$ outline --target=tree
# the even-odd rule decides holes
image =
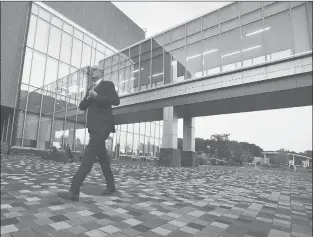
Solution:
[[[212,144],[212,149],[215,151],[218,158],[224,158],[229,159],[230,157],[230,153],[228,145],[229,145],[229,138],[230,134],[215,134],[211,136]]]
[[[277,154],[269,159],[269,162],[272,164],[278,164],[282,165],[289,164],[289,157],[287,153],[284,149],[280,149]]]

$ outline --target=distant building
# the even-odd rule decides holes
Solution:
[[[288,153],[289,152],[285,153],[289,156],[289,165],[308,167],[312,167],[312,159],[311,157],[298,154]],[[263,164],[269,163],[270,158],[274,157],[280,152],[274,151],[263,151],[261,155],[261,158],[262,162],[260,163],[265,163]]]

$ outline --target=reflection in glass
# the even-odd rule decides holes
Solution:
[[[133,133],[127,133],[127,138],[126,153],[128,155],[132,155],[133,153]]]
[[[60,50],[61,42],[61,30],[53,26],[51,26],[48,50],[48,54],[53,57],[57,59],[59,59]],[[63,46],[62,47],[63,49]]]
[[[127,133],[123,131],[121,131],[120,134],[121,134],[120,137],[120,150],[119,148],[120,152],[120,155],[125,155],[126,153],[126,135]]]
[[[241,66],[240,60],[241,56],[241,37],[239,28],[237,29],[226,32],[221,35],[221,56],[223,68],[223,71],[227,71],[235,69]]]
[[[152,76],[151,80],[152,88],[157,87],[163,84],[163,48],[159,48],[155,50],[154,50],[152,54],[153,54],[152,63],[152,69],[151,76]]]
[[[81,67],[89,66],[90,65],[91,57],[91,47],[88,45],[84,43],[83,46],[83,53],[82,58]]]
[[[33,48],[34,45],[35,35],[37,21],[37,17],[35,15],[31,14],[29,25],[29,27],[27,39],[27,46]]]
[[[140,65],[141,66],[140,75],[140,90],[143,90],[150,89],[151,85],[150,84],[150,59],[147,60],[143,61],[142,61]]]
[[[72,47],[72,36],[64,32],[62,34],[62,49],[60,55],[60,59],[64,62],[69,64],[70,63]]]
[[[171,52],[172,58],[172,64],[171,62],[172,68],[172,76],[173,82],[177,82],[184,81],[185,79],[185,67],[186,63],[185,59],[185,48],[181,48]]]
[[[32,60],[32,55],[33,57],[32,52],[33,50],[27,47],[26,48],[24,62],[23,68],[22,83],[28,84],[29,83],[30,75]]]
[[[71,57],[72,57],[71,61],[71,65],[77,68],[80,68],[81,64],[82,52],[82,42],[79,40],[75,38],[73,38],[73,42],[72,53]]]
[[[38,17],[37,24],[37,30],[36,35],[34,48],[39,51],[43,53],[47,53],[48,44],[48,40],[50,27],[49,23],[39,18]]]
[[[220,52],[220,39],[218,35],[213,37],[203,40],[203,55],[204,65],[203,72],[204,76],[208,76],[213,74],[220,73],[221,69],[220,68],[221,63]]]
[[[32,64],[36,66],[32,66],[30,80],[30,85],[33,86],[40,88],[39,87],[43,86],[43,82],[44,76],[45,67],[46,55],[43,54],[36,51],[34,51],[33,54],[33,60]]]
[[[254,64],[259,63],[265,62],[265,46],[263,43],[263,23],[262,21],[259,21],[246,25],[241,28],[242,32],[242,56],[243,66],[250,66]]]
[[[202,45],[201,41],[194,44],[190,45],[187,46],[187,55],[186,60],[187,64],[186,71],[186,79],[197,78],[201,77],[202,75],[202,64],[203,58],[202,49]]]
[[[266,45],[266,54],[269,55],[268,60],[274,60],[287,57],[292,54],[292,35],[291,28],[290,24],[286,24],[286,22],[290,22],[289,16],[289,12],[287,11],[272,16],[264,19],[264,28],[263,30],[265,35]]]
[[[50,57],[48,57],[47,60],[45,76],[45,85],[48,85],[56,81],[57,80],[58,68],[58,62],[57,60]]]
[[[45,116],[41,116],[40,120],[40,124],[38,136],[37,148],[42,150],[45,149],[49,149],[50,145],[50,135],[52,123],[52,117]]]
[[[310,45],[309,38],[310,40],[309,33],[309,28],[307,20],[306,5],[302,5],[300,6],[292,9],[291,12],[291,19],[293,38],[294,42],[295,54],[303,52],[306,52],[310,50]]]
[[[37,140],[38,122],[39,117],[38,114],[35,114],[31,112],[27,112],[25,120],[24,130],[23,139],[23,146],[25,147],[29,147],[36,148],[37,146]]]

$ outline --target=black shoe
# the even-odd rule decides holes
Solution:
[[[59,191],[58,196],[67,200],[74,201],[78,201],[79,199],[79,195],[74,194],[70,191],[66,192],[62,191],[64,192],[60,192]]]
[[[106,196],[111,195],[116,192],[117,192],[116,188],[111,189],[107,188],[106,189],[106,190],[101,193],[102,196]]]

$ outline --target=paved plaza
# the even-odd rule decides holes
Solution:
[[[73,175],[78,167],[78,163],[65,164],[42,160],[36,157],[21,155],[10,156],[2,154],[1,161],[1,237],[52,237],[87,236],[94,237],[98,236],[123,237],[131,236],[154,237],[166,236],[175,237],[263,237],[312,236],[312,174],[274,171],[263,171],[250,168],[235,168],[202,166],[197,168],[177,168],[155,167],[150,164],[113,162],[112,167],[119,192],[109,197],[103,197],[99,194],[105,187],[99,164],[96,164],[83,185],[79,202],[68,202],[57,197],[57,192],[68,189]]]

